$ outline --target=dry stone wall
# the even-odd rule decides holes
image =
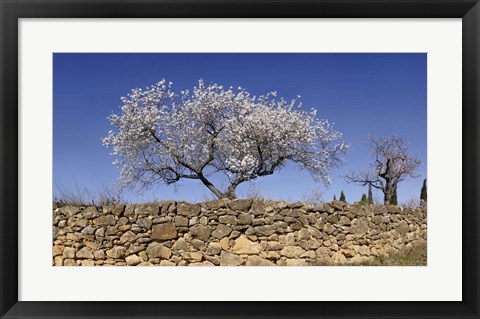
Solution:
[[[366,206],[348,205],[340,201],[335,201],[318,206],[246,199],[232,201],[218,200],[197,204],[169,201],[147,204],[106,206],[102,207],[88,206],[77,207],[73,206],[53,207],[53,266],[105,266],[109,265],[124,266],[176,266],[240,266],[287,266],[353,264],[367,261],[379,255],[387,255],[426,241],[427,236],[426,209],[405,209],[395,206]]]

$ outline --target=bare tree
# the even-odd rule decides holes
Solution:
[[[382,137],[375,137],[369,134],[369,142],[372,153],[372,157],[374,161],[370,168],[359,172],[348,175],[346,177],[347,182],[354,183],[364,186],[369,185],[380,190],[384,193],[384,204],[390,204],[393,196],[397,188],[399,183],[407,178],[414,178],[418,177],[415,172],[421,163],[420,160],[408,154],[406,141],[401,137],[394,135]]]

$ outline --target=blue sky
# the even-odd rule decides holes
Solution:
[[[111,150],[104,147],[101,140],[111,128],[107,116],[113,112],[119,113],[120,98],[136,87],[144,88],[164,78],[174,83],[175,92],[194,87],[199,78],[226,86],[242,86],[255,95],[276,91],[287,100],[301,94],[305,109],[317,108],[317,117],[333,122],[352,148],[345,156],[346,164],[332,172],[334,183],[328,186],[314,182],[309,173],[290,164],[272,176],[259,178],[255,184],[242,184],[237,190],[238,197],[246,196],[253,187],[266,198],[296,201],[315,189],[320,189],[325,200],[330,200],[343,189],[348,202],[358,201],[367,188],[345,183],[343,175],[369,166],[371,158],[367,142],[369,133],[380,136],[394,133],[408,140],[410,153],[423,161],[418,171],[420,178],[400,183],[398,191],[399,203],[418,196],[427,171],[427,54],[280,54],[276,53],[260,54],[124,54],[88,54],[56,53],[53,57],[54,66],[53,91],[54,111],[53,144],[54,150],[53,173],[54,195],[59,188],[74,189],[76,185],[94,192],[113,185],[120,174],[112,162]],[[160,184],[141,194],[130,192],[124,194],[125,199],[132,202],[173,199],[196,202],[211,198],[212,194],[198,181],[180,182],[177,187]],[[382,198],[380,191],[374,191],[374,197]]]

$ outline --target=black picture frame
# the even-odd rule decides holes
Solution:
[[[192,317],[200,318],[223,317],[240,318],[295,317],[350,318],[479,318],[479,220],[478,216],[479,148],[479,112],[480,6],[477,0],[314,0],[306,1],[284,0],[176,0],[98,0],[21,0],[0,0],[1,21],[0,136],[1,161],[0,202],[1,251],[0,260],[0,313],[2,318],[114,318],[174,318]],[[226,302],[32,302],[18,301],[18,131],[18,18],[151,18],[155,17],[182,18],[406,18],[462,18],[463,99],[462,108],[463,205],[462,212],[451,212],[452,216],[462,214],[462,240],[463,244],[462,289],[463,300],[459,302]]]

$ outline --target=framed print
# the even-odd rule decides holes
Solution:
[[[91,1],[18,2],[1,0],[2,19],[1,159],[1,318],[51,317],[263,317],[455,317],[478,318],[478,83],[479,5],[477,1],[312,1],[304,4],[291,1],[244,2],[240,1],[183,1],[175,2]]]

